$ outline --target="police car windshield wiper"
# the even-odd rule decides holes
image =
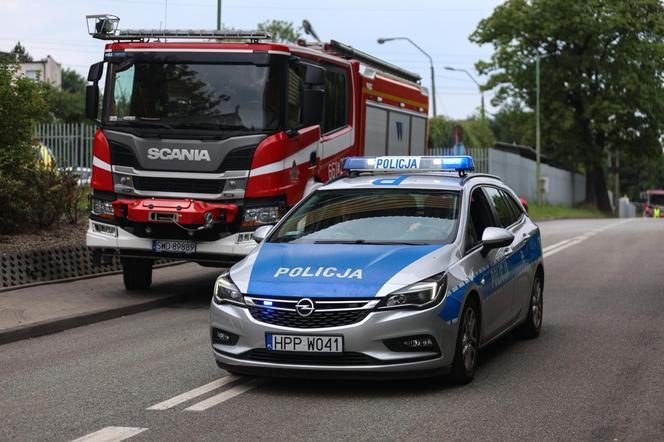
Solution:
[[[314,244],[358,244],[381,245],[421,245],[424,243],[418,243],[403,241],[381,241],[365,240],[360,239],[356,240],[320,240],[314,241]]]

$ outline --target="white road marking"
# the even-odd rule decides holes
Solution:
[[[627,220],[619,221],[588,232],[567,240],[564,240],[554,244],[546,247],[542,250],[544,259],[545,258],[563,250],[578,244],[593,236],[610,228],[618,226],[628,222],[633,219],[629,219]]]
[[[240,379],[240,377],[229,375],[194,389],[186,392],[167,400],[154,405],[147,408],[147,410],[167,410],[177,405],[190,400],[228,384],[236,381]]]
[[[149,429],[148,428],[128,427],[118,427],[111,426],[102,429],[98,431],[81,437],[71,442],[118,442],[132,437]]]
[[[195,404],[185,409],[185,411],[204,411],[210,408],[248,391],[256,387],[266,381],[263,379],[256,379],[239,385],[202,401]]]
[[[542,252],[545,253],[550,250],[554,249],[560,246],[572,241],[574,239],[567,239],[546,247],[542,249]]]
[[[548,251],[544,253],[543,254],[544,259],[545,258],[563,250],[578,244],[584,241],[588,237],[582,237],[559,247]]]

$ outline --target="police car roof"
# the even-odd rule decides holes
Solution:
[[[321,187],[321,189],[328,190],[353,189],[356,188],[386,188],[393,187],[415,189],[427,189],[460,190],[468,183],[473,183],[480,180],[483,182],[503,183],[501,179],[492,175],[480,174],[469,174],[465,176],[460,176],[456,173],[444,172],[406,171],[401,172],[381,172],[363,173],[353,176],[347,176],[341,177]],[[390,184],[390,180],[395,180],[395,184]],[[401,177],[407,177],[402,180],[396,180]],[[375,184],[378,180],[379,185]]]

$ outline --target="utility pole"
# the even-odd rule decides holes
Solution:
[[[541,156],[540,133],[540,56],[538,52],[535,59],[536,67],[536,138],[535,142],[536,146],[536,187],[538,204],[543,206],[543,199],[541,181]]]
[[[217,0],[217,30],[221,30],[222,23],[221,19],[222,17],[222,0]]]

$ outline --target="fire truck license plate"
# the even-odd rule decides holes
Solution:
[[[162,240],[153,240],[152,245],[152,249],[154,253],[164,253],[187,254],[192,254],[196,252],[196,242],[192,241]]]

